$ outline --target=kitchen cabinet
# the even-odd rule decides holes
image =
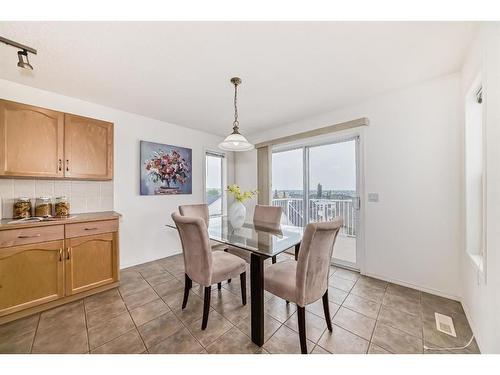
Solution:
[[[55,178],[64,176],[63,165],[63,157],[64,113],[23,104],[0,100],[0,176],[38,177]]]
[[[111,180],[113,176],[113,124],[108,122],[4,100],[0,100],[0,177],[19,177],[100,180]]]
[[[0,221],[0,324],[88,296],[115,287],[119,286],[119,233],[118,214],[111,212],[80,214],[72,219],[62,219],[53,221],[23,224],[8,224],[9,219]]]
[[[70,295],[85,291],[117,280],[117,268],[118,257],[117,232],[109,233],[72,238],[67,241],[66,270],[66,294]]]
[[[65,166],[64,176],[71,178],[101,180],[112,179],[113,175],[113,124],[108,122],[67,114],[65,114],[64,124]]]
[[[18,311],[59,299],[64,296],[63,259],[63,253],[64,245],[63,240],[10,247],[0,249],[0,316]]]

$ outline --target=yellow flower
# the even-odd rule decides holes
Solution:
[[[236,200],[240,202],[244,202],[244,201],[254,197],[256,195],[257,195],[258,191],[249,191],[241,192],[240,186],[235,184],[234,184],[227,187],[227,191],[233,195]]]

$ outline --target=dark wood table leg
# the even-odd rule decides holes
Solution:
[[[295,245],[295,258],[296,262],[298,260],[298,256],[300,247],[300,241],[299,243]]]
[[[250,273],[251,285],[251,337],[253,342],[257,345],[262,346],[264,343],[264,273],[263,275],[264,267],[264,257],[254,253],[251,253]]]

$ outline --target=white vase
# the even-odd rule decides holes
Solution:
[[[245,221],[246,215],[246,208],[243,203],[238,201],[234,201],[229,208],[228,213],[228,217],[230,222],[233,227],[234,228],[238,228],[242,227]]]

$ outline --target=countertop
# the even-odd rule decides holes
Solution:
[[[114,211],[106,211],[104,212],[80,213],[75,214],[71,214],[69,218],[57,218],[54,220],[37,222],[33,221],[8,224],[10,222],[15,220],[13,219],[4,219],[0,220],[0,230],[18,229],[23,228],[36,227],[56,225],[60,225],[76,223],[97,221],[104,220],[118,219],[121,215]]]

